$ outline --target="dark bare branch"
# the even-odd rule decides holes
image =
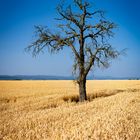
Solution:
[[[110,44],[105,44],[101,47],[97,47],[95,51],[94,50],[94,54],[90,48],[88,48],[88,52],[90,53],[90,57],[87,67],[85,69],[85,74],[86,76],[89,72],[91,68],[95,63],[96,61],[98,65],[98,67],[102,66],[106,68],[109,66],[108,60],[111,59],[117,58],[120,54],[121,53],[111,47]]]
[[[80,25],[78,19],[77,20],[71,9],[71,6],[67,7],[67,8],[64,12],[62,5],[59,5],[57,8],[57,10],[59,14],[61,17],[61,19],[72,22],[74,24],[78,27],[80,28]]]
[[[90,29],[92,29],[89,31],[93,33],[90,33],[83,38],[85,39],[90,38],[94,39],[92,38],[104,37],[105,36],[112,37],[114,35],[112,31],[112,29],[116,28],[116,26],[113,22],[105,21],[100,21],[100,23],[99,23],[94,26],[89,26],[91,25],[87,26],[86,26],[85,30]],[[96,32],[94,31],[93,30],[93,29],[98,30]]]

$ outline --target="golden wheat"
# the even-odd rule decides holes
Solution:
[[[78,87],[71,81],[0,81],[0,139],[5,140],[72,140],[127,140],[139,140],[140,138],[140,81],[131,81],[133,80],[125,81],[99,81],[87,81],[87,85],[88,101],[81,103],[78,102]]]

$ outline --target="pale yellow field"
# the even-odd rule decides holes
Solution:
[[[44,139],[51,140],[102,140],[140,140],[140,81],[131,81],[133,80],[125,81],[113,81],[88,81],[87,84],[88,101],[82,103],[78,103],[78,89],[75,84],[71,81],[0,81],[0,140],[46,140]]]

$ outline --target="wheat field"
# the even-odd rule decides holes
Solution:
[[[87,87],[88,101],[81,103],[78,102],[78,88],[73,81],[65,81],[0,81],[0,140],[140,140],[140,81],[128,80],[119,81],[103,80],[87,81]]]

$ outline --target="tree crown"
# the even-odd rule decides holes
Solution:
[[[37,39],[29,46],[27,48],[28,50],[32,50],[34,56],[40,53],[43,49],[47,47],[52,53],[57,52],[61,50],[65,47],[71,48],[74,55],[75,60],[74,62],[73,69],[75,74],[78,73],[77,82],[79,79],[80,75],[80,71],[82,71],[84,77],[86,77],[89,72],[94,65],[107,68],[108,67],[110,63],[110,59],[118,58],[117,57],[121,54],[116,49],[112,47],[110,43],[108,42],[109,38],[114,36],[113,29],[116,28],[116,25],[105,18],[105,12],[101,10],[95,10],[91,8],[91,4],[88,1],[84,0],[73,0],[73,5],[72,4],[65,7],[65,5],[61,3],[58,5],[57,10],[59,16],[60,17],[56,19],[59,23],[57,27],[61,32],[61,34],[59,33],[54,33],[42,26],[35,26],[37,35]],[[73,6],[75,7],[79,10],[74,10]]]

